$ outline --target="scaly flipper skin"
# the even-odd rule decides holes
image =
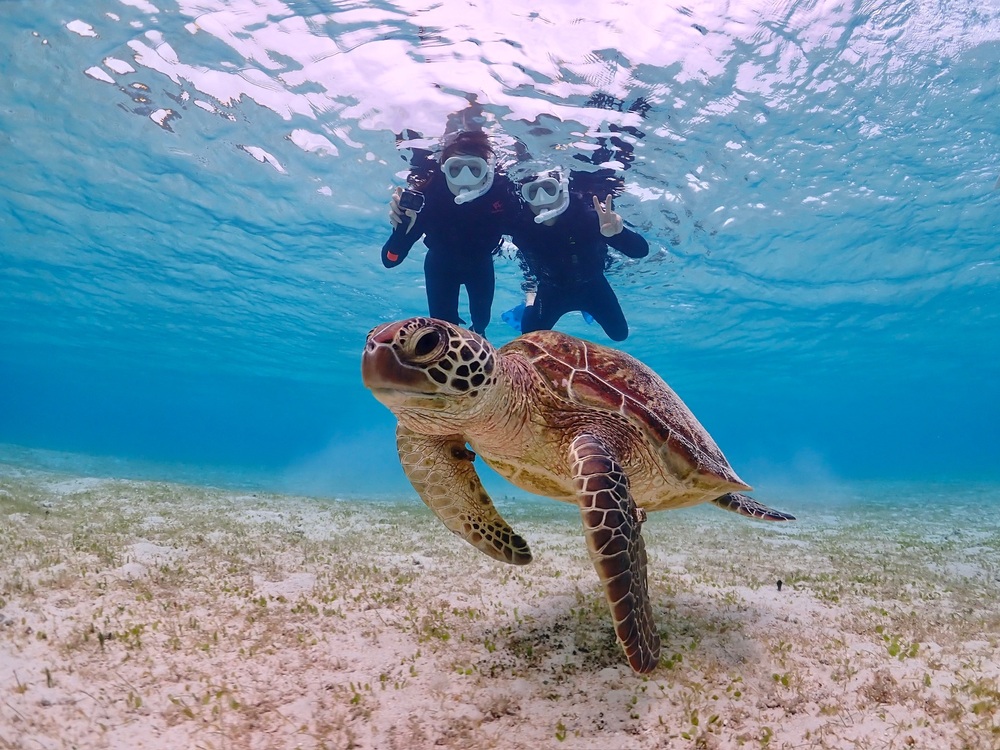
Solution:
[[[499,561],[519,565],[531,562],[531,553],[525,540],[514,532],[499,514],[481,483],[473,465],[474,453],[467,448],[464,440],[459,436],[434,437],[417,434],[400,425],[397,429],[397,446],[402,467],[414,488],[427,505],[449,529],[489,556]]]
[[[636,505],[629,491],[628,481],[621,467],[599,438],[589,434],[577,437],[571,444],[570,457],[587,544],[591,559],[605,590],[617,637],[633,670],[638,673],[652,672],[659,663],[660,640],[654,626],[647,584],[647,558],[640,526],[646,515]]]
[[[735,492],[726,494],[711,501],[720,508],[752,518],[769,521],[784,521],[795,520],[794,516],[768,507],[744,494]]]

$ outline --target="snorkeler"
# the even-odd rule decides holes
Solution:
[[[648,243],[641,235],[625,227],[621,218],[613,209],[612,192],[608,191],[604,203],[597,194],[581,187],[586,178],[573,171],[572,181],[557,171],[540,175],[524,184],[521,193],[525,206],[519,214],[512,232],[512,239],[527,266],[528,277],[537,280],[537,291],[534,295],[529,291],[521,320],[521,332],[551,329],[565,313],[576,310],[592,316],[612,340],[621,341],[628,337],[628,324],[617,297],[605,275],[609,247],[633,258],[645,257],[649,251]]]
[[[463,131],[448,140],[440,156],[440,164],[411,174],[409,190],[396,190],[390,202],[390,221],[394,228],[381,253],[383,265],[390,268],[400,264],[418,239],[422,237],[427,248],[424,267],[429,316],[463,325],[458,310],[460,287],[465,285],[468,296],[472,330],[483,335],[491,319],[495,285],[493,259],[517,205],[513,184],[496,166],[496,156],[486,134],[481,131]]]

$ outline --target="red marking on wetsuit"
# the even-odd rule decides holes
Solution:
[[[387,251],[386,256],[388,260],[394,262],[398,260],[399,256],[396,254],[389,251]]]
[[[493,213],[499,213],[503,211],[504,207],[503,201],[497,200],[492,204],[491,211]]]

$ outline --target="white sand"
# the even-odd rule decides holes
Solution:
[[[655,611],[663,641],[663,664],[649,677],[637,677],[625,665],[572,506],[500,503],[501,510],[532,545],[536,561],[523,569],[496,564],[445,530],[417,500],[402,505],[249,496],[174,485],[49,477],[0,469],[0,748],[82,749],[287,748],[995,748],[1000,747],[1000,536],[995,513],[982,522],[945,510],[933,517],[820,513],[789,526],[761,525],[712,508],[652,515],[645,527]]]

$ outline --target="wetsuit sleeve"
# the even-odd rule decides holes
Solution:
[[[500,185],[498,193],[499,199],[503,201],[503,210],[500,225],[501,233],[510,237],[515,230],[519,215],[520,206],[516,189],[511,180],[504,175],[501,175]]]
[[[387,268],[395,267],[403,261],[412,247],[422,234],[415,225],[409,232],[406,231],[409,221],[404,221],[396,226],[391,236],[382,247],[381,256],[382,263]]]
[[[605,238],[609,246],[629,257],[636,258],[641,258],[647,256],[649,252],[649,246],[647,241],[641,235],[626,227],[618,234],[609,238]]]

